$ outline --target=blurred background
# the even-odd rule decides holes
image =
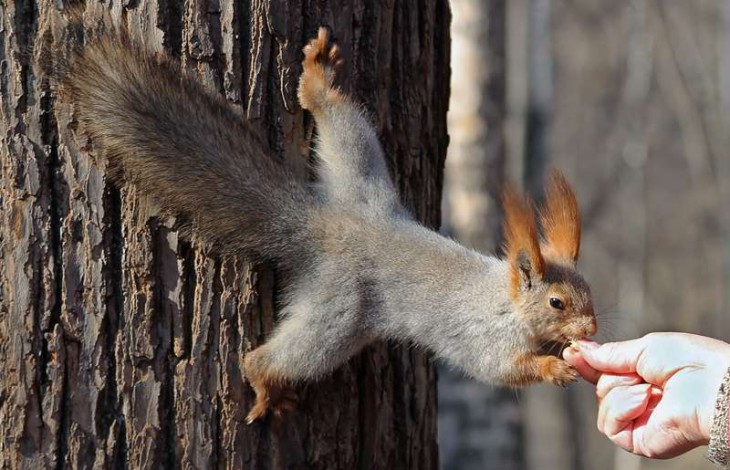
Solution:
[[[561,168],[577,190],[583,213],[583,239],[580,268],[591,284],[599,317],[599,341],[627,339],[653,331],[675,330],[710,335],[730,342],[730,0],[452,0],[452,95],[449,118],[451,141],[447,164],[443,231],[475,248],[491,251],[500,246],[498,194],[505,177],[518,182],[539,198],[545,173],[552,167]],[[671,461],[649,461],[618,450],[595,429],[596,410],[593,389],[583,383],[564,390],[541,385],[518,393],[471,382],[442,367],[439,388],[439,436],[443,469],[537,469],[582,470],[713,469],[701,449]]]

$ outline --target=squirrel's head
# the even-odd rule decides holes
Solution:
[[[519,311],[524,317],[536,340],[562,342],[592,336],[596,331],[596,321],[589,287],[576,268],[580,245],[580,214],[575,196],[563,175],[555,170],[549,179],[544,206],[539,210],[542,232],[539,236],[533,207],[529,199],[520,195],[511,187],[506,188],[503,198],[505,217],[504,229],[506,254],[510,265],[510,294]]]

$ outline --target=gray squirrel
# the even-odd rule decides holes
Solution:
[[[113,165],[123,169],[116,178],[132,182],[165,210],[187,219],[198,235],[221,252],[245,255],[251,259],[271,261],[288,276],[282,295],[280,320],[268,341],[244,356],[244,373],[256,394],[256,402],[247,417],[248,422],[292,408],[297,399],[290,386],[324,376],[376,339],[397,339],[424,347],[470,376],[489,383],[520,386],[546,380],[561,387],[576,380],[576,372],[560,358],[547,352],[550,347],[595,334],[596,324],[589,287],[576,269],[580,240],[580,219],[576,198],[564,177],[555,171],[549,180],[544,207],[540,210],[541,236],[530,200],[508,187],[504,194],[506,259],[477,253],[419,224],[402,206],[388,171],[376,133],[363,110],[333,84],[341,60],[325,29],[320,29],[317,37],[306,46],[298,94],[300,105],[315,117],[318,183],[303,182],[283,163],[270,157],[263,143],[224,99],[210,92],[183,71],[173,59],[152,53],[121,35],[103,35],[82,47],[61,80],[62,97],[73,102],[82,128]]]

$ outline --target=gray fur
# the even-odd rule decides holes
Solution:
[[[178,64],[169,59],[141,50],[124,36],[92,40],[77,58],[63,84],[63,90],[76,105],[84,129],[113,165],[121,164],[126,177],[143,191],[155,197],[162,207],[188,219],[204,239],[225,251],[241,252],[250,256],[300,263],[306,255],[305,228],[308,208],[314,205],[314,197],[287,167],[268,155],[263,144],[232,108],[220,97],[209,92],[199,83],[182,72]]]
[[[398,196],[389,176],[383,153],[375,131],[362,110],[357,106],[348,102],[338,106],[330,106],[317,116],[317,136],[316,149],[319,162],[318,174],[320,182],[320,191],[330,206],[343,205],[357,212],[365,212],[372,215],[378,214],[386,216],[401,210],[398,200]]]
[[[488,382],[509,382],[515,357],[534,351],[536,334],[523,307],[509,296],[510,269],[506,261],[476,253],[418,224],[400,205],[373,127],[360,109],[345,99],[316,115],[318,130],[319,185],[310,189],[266,153],[265,148],[230,106],[184,74],[172,60],[151,55],[115,38],[97,41],[84,50],[67,82],[85,129],[110,160],[122,163],[125,175],[143,191],[153,196],[167,209],[191,219],[202,237],[225,250],[271,258],[294,274],[283,294],[282,319],[258,357],[259,363],[290,381],[314,379],[330,372],[371,341],[385,338],[408,341],[429,349],[472,376]],[[529,305],[532,314],[546,314],[543,307]]]
[[[310,379],[326,374],[371,341],[378,338],[406,340],[427,348],[478,379],[491,382],[507,380],[512,364],[504,359],[520,351],[530,351],[529,328],[519,318],[507,294],[508,265],[503,261],[473,252],[401,216],[384,221],[351,213],[351,218],[331,228],[331,240],[336,244],[316,258],[315,270],[293,284],[285,294],[284,319],[268,342],[269,366],[290,379]]]

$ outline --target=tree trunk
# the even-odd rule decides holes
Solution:
[[[172,220],[155,215],[154,207],[130,186],[115,187],[106,176],[104,159],[93,153],[85,136],[75,134],[74,106],[58,103],[33,62],[42,46],[55,54],[67,55],[70,42],[84,35],[51,17],[64,15],[52,1],[0,0],[0,89],[2,93],[0,269],[0,468],[220,468],[437,469],[435,373],[426,354],[403,346],[376,344],[326,380],[301,387],[299,409],[278,425],[270,420],[247,427],[243,421],[254,397],[242,376],[242,356],[265,339],[274,322],[276,274],[242,260],[210,257],[193,241],[179,237]],[[445,119],[448,98],[449,10],[445,0],[372,3],[366,0],[329,1],[132,0],[107,4],[89,1],[82,7],[85,30],[100,30],[109,21],[181,60],[211,88],[225,95],[267,140],[276,156],[297,165],[305,179],[313,123],[297,105],[296,92],[303,43],[323,24],[331,27],[346,60],[342,85],[369,109],[380,131],[392,172],[407,204],[427,226],[438,226],[442,170],[447,142]]]
[[[522,173],[524,188],[538,201],[542,199],[547,170],[553,163],[550,142],[555,86],[553,66],[551,21],[553,0],[529,0],[527,53],[528,60],[527,105]],[[567,470],[583,470],[579,452],[580,433],[576,431],[577,412],[573,404],[575,400],[575,386],[562,390],[547,384],[541,384],[523,391],[523,415],[531,417],[525,421],[526,456],[527,467],[531,469],[550,468],[559,468]]]

